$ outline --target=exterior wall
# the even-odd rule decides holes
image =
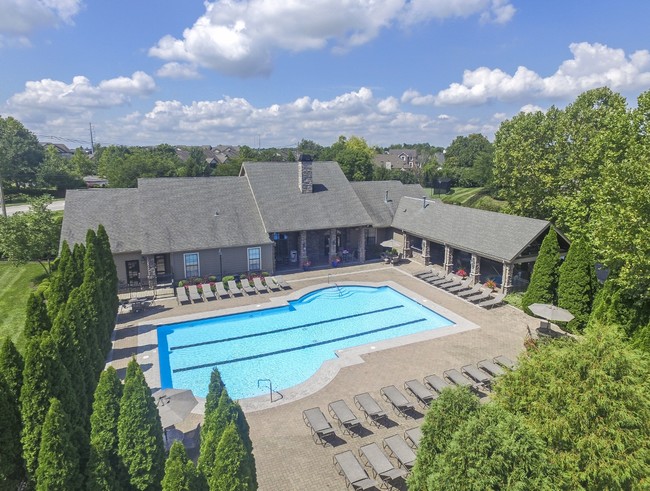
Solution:
[[[142,254],[138,252],[129,253],[117,254],[113,255],[114,262],[115,262],[118,280],[119,285],[127,282],[126,267],[126,261],[136,260],[140,261],[140,276],[141,280],[146,280],[147,274],[147,267],[145,262],[141,261],[142,257]]]
[[[212,249],[195,251],[191,250],[176,253],[172,253],[170,259],[170,264],[173,276],[176,281],[185,278],[184,261],[184,254],[197,252],[199,255],[199,268],[201,276],[205,276],[214,275],[218,277],[243,273],[248,270],[248,261],[247,252],[248,246],[244,247],[232,248],[222,248],[221,263],[220,265],[219,249]],[[261,249],[261,270],[274,273],[273,248],[272,244],[260,245]]]

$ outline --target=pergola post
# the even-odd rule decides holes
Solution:
[[[470,282],[472,286],[479,282],[480,278],[480,257],[476,254],[472,252],[471,259]]]
[[[307,253],[307,231],[303,230],[299,232],[299,261],[302,266],[308,260]]]
[[[334,261],[337,256],[336,240],[337,236],[337,230],[336,228],[332,228],[329,232],[329,260],[330,262]]]
[[[407,232],[403,231],[402,235],[403,237],[403,258],[410,257],[410,240],[409,236]]]
[[[512,281],[514,269],[514,263],[509,263],[503,262],[502,281],[502,293],[508,294],[512,288]]]
[[[361,227],[359,232],[358,249],[358,256],[359,262],[364,263],[365,261],[366,248],[367,232],[367,227]]]
[[[443,267],[446,274],[450,274],[453,270],[453,248],[445,244],[445,254]]]
[[[430,244],[428,240],[426,239],[422,239],[422,258],[425,266],[426,266],[430,265],[431,261],[430,260]]]
[[[148,287],[150,290],[154,290],[157,286],[156,277],[156,265],[154,260],[154,256],[150,255],[145,256],[146,260],[147,271]]]

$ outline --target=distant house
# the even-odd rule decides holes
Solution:
[[[74,150],[69,149],[65,144],[55,143],[45,143],[42,145],[46,148],[54,148],[57,153],[60,157],[67,158],[71,158],[74,154]]]
[[[374,164],[378,166],[391,170],[395,169],[404,170],[409,170],[421,168],[421,165],[418,160],[418,155],[416,150],[410,149],[390,149],[388,152],[374,156]]]
[[[219,145],[216,147],[205,145],[199,148],[201,148],[206,164],[214,169],[217,165],[226,163],[228,160],[237,156],[239,152],[239,147],[231,146]],[[192,147],[176,147],[176,153],[180,160],[184,162],[189,158],[190,152]]]
[[[549,222],[449,205],[427,199],[425,190],[420,185],[404,185],[398,181],[349,182],[336,162],[313,162],[309,156],[300,156],[298,162],[244,162],[239,176],[141,179],[135,189],[68,190],[61,238],[71,244],[84,242],[87,230],[103,224],[109,235],[119,278],[123,284],[155,283],[157,279],[171,276],[175,279],[213,275],[219,277],[257,271],[295,270],[308,265],[312,267],[334,265],[340,260],[361,263],[379,257],[382,242],[391,238],[402,245],[399,249],[403,256],[424,264],[438,264],[449,271],[466,268],[474,282],[499,276],[505,292],[514,286],[517,279],[525,280],[529,275],[545,233],[552,226]],[[563,238],[562,249],[569,245]]]
[[[87,188],[104,188],[108,186],[108,179],[97,176],[84,176],[83,180]]]

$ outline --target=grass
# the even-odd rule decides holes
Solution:
[[[44,278],[44,269],[37,263],[33,263],[17,266],[7,262],[0,262],[0,340],[8,335],[16,345],[19,351],[23,352],[26,341],[23,335],[26,305],[29,295]]]
[[[491,211],[503,212],[506,205],[506,202],[492,198],[483,187],[467,188],[456,187],[452,189],[450,193],[446,195],[434,195],[434,198],[440,198],[442,202],[449,204],[457,204],[463,206]]]

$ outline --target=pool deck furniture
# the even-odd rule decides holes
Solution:
[[[446,291],[452,293],[457,294],[462,292],[467,291],[472,289],[472,286],[469,285],[469,281],[464,281],[460,284],[449,288],[446,288]]]
[[[259,277],[254,277],[253,280],[254,286],[257,291],[261,293],[268,293],[268,288],[264,285]]]
[[[243,291],[239,288],[234,280],[230,280],[227,282],[229,291],[233,296],[236,295],[243,295]]]
[[[231,293],[227,290],[225,288],[222,281],[218,281],[220,282],[215,282],[216,291],[217,295],[221,298],[229,298]]]
[[[184,286],[178,286],[176,290],[177,302],[180,304],[187,303],[191,303],[191,301],[187,294],[187,292]]]
[[[361,426],[361,422],[352,411],[344,400],[341,399],[330,403],[328,406],[328,411],[331,417],[336,421],[343,432],[353,436],[352,429],[357,428]]]
[[[359,455],[362,461],[371,468],[374,477],[381,479],[382,482],[392,485],[394,481],[405,478],[407,473],[404,469],[396,468],[390,461],[375,442],[359,447]]]
[[[483,289],[482,290],[478,295],[469,296],[464,299],[475,304],[483,301],[492,298],[491,291]]]
[[[437,375],[434,374],[424,377],[424,383],[439,394],[446,388],[451,387],[449,383]]]
[[[407,413],[414,410],[414,405],[393,385],[383,387],[380,391],[382,398],[386,401],[390,403],[396,413],[406,418],[413,417]]]
[[[452,282],[444,283],[439,287],[447,291],[451,289],[460,287],[464,286],[465,283],[461,277],[456,277],[451,280],[451,281]]]
[[[207,282],[202,284],[202,288],[203,294],[206,300],[216,300],[216,297],[213,291],[212,291],[210,283],[207,283]]]
[[[489,390],[491,389],[492,376],[481,370],[480,371],[476,365],[469,364],[461,367],[461,373],[467,377],[472,380],[477,384],[479,384],[486,389]]]
[[[429,269],[421,270],[418,271],[413,273],[413,276],[419,278],[427,276],[433,273],[433,271],[430,267]]]
[[[460,372],[456,369],[448,369],[443,374],[444,378],[453,384],[457,386],[466,387],[476,392],[480,391],[479,390],[479,385],[471,381]]]
[[[494,362],[490,360],[485,359],[478,362],[477,367],[492,376],[495,377],[503,375],[505,372],[504,368]]]
[[[310,429],[312,437],[315,443],[319,443],[325,445],[328,443],[326,438],[335,436],[335,432],[333,427],[327,420],[319,407],[314,407],[303,411],[303,420]]]
[[[429,283],[434,286],[438,286],[449,282],[456,276],[450,273],[445,276],[441,278],[436,279],[427,281]]]
[[[404,433],[404,438],[411,448],[417,448],[419,445],[422,436],[421,427],[417,427],[406,430]]]
[[[276,284],[281,288],[285,290],[291,288],[289,284],[286,281],[283,276],[272,276],[274,277],[270,277],[271,281]]]
[[[269,277],[266,277],[265,281],[266,287],[270,290],[275,292],[280,291],[283,289],[277,284]]]
[[[416,379],[405,381],[404,386],[405,391],[415,397],[417,400],[423,407],[428,408],[432,401],[438,397],[438,395],[430,390],[421,382]]]
[[[414,465],[416,460],[416,455],[411,448],[401,436],[396,434],[383,439],[383,447],[385,451],[387,451],[389,457],[395,458],[400,466],[404,468],[405,470],[410,471]]]
[[[457,294],[458,297],[463,298],[471,297],[480,293],[483,287],[480,283],[476,283],[470,290],[462,291],[458,293]]]
[[[352,487],[353,490],[366,490],[376,488],[380,485],[376,481],[370,478],[351,450],[346,451],[333,456],[334,467],[340,475],[344,477],[346,484],[346,489]]]
[[[479,307],[486,308],[490,308],[501,305],[502,304],[505,297],[505,295],[501,293],[495,295],[490,299],[481,302],[477,304]]]
[[[203,301],[203,297],[198,293],[198,290],[196,285],[189,285],[188,287],[188,291],[190,299],[194,302],[196,302]]]
[[[387,419],[387,415],[376,401],[368,392],[365,393],[354,395],[355,406],[363,412],[366,420],[378,427],[381,426],[379,421]]]
[[[499,365],[508,369],[513,370],[515,369],[516,365],[516,363],[509,358],[503,355],[499,355],[499,356],[493,358],[493,361]]]
[[[241,280],[241,289],[243,289],[247,294],[252,295],[256,294],[256,289],[252,288],[249,281],[246,277],[242,277]]]

